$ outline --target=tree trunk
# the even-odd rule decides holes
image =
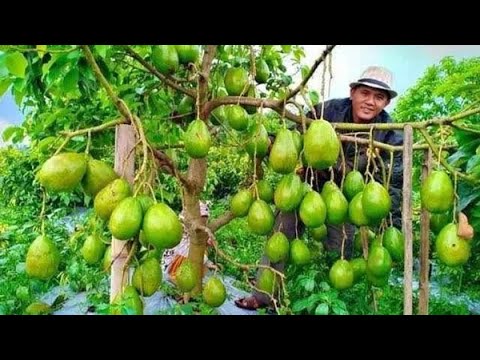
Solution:
[[[404,315],[412,315],[413,300],[412,295],[413,250],[413,245],[412,240],[413,236],[412,229],[412,164],[413,130],[411,126],[407,125],[404,132],[404,141],[403,164],[404,168],[403,177],[403,199],[402,218],[403,232],[405,237],[404,268]]]

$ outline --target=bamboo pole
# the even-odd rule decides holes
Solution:
[[[131,184],[133,184],[135,165],[135,156],[134,149],[136,141],[135,131],[132,125],[119,125],[116,127],[115,150],[115,170],[118,175],[124,178]],[[121,292],[128,279],[128,272],[124,275],[123,268],[128,258],[129,246],[126,242],[112,238],[112,258],[113,262],[111,268],[110,302],[113,302],[117,294]]]
[[[420,272],[419,295],[419,300],[418,315],[428,315],[429,289],[429,240],[430,220],[429,213],[426,209],[422,207],[421,218],[421,237],[420,260]],[[430,148],[424,152],[424,161],[422,169],[422,180],[423,182],[431,171],[432,156],[432,152]]]
[[[404,132],[404,141],[403,164],[404,168],[403,173],[403,197],[402,222],[403,232],[405,236],[404,277],[404,315],[412,315],[412,283],[413,261],[413,244],[412,239],[413,235],[412,230],[412,171],[413,139],[413,129],[410,125],[406,125]]]

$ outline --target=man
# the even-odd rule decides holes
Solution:
[[[391,123],[392,121],[388,113],[384,109],[397,94],[391,87],[392,81],[392,75],[390,71],[382,67],[370,66],[363,73],[360,79],[350,84],[350,98],[334,99],[325,102],[323,113],[323,118],[329,122],[366,124],[371,123]],[[403,178],[402,152],[397,152],[394,157],[390,187],[390,194],[392,201],[392,215],[395,226],[401,228],[401,201]],[[299,235],[303,229],[296,229],[296,222],[295,214],[286,214],[280,213],[276,220],[275,231],[281,227],[281,231],[291,240],[296,236],[297,230]],[[264,294],[255,291],[252,296],[234,301],[241,308],[254,309],[268,305],[271,300]],[[328,250],[340,250],[343,236],[343,226],[336,226],[328,225],[328,235],[325,245]],[[374,140],[392,145],[403,145],[403,133],[395,131],[377,131],[373,132]],[[346,172],[353,170],[353,165],[355,153],[355,145],[351,143],[343,143],[343,148],[346,160]],[[345,257],[350,259],[353,249],[353,239],[355,227],[346,223],[345,228],[347,235],[345,250]],[[367,165],[366,146],[358,146],[357,168],[361,173],[365,172]],[[320,192],[325,182],[329,180],[331,176],[330,171],[316,171],[315,175],[318,186],[315,190]],[[335,183],[340,184],[342,176],[341,158],[333,168]],[[379,153],[385,164],[387,174],[390,167],[390,154],[383,151]],[[322,115],[322,104],[315,105],[316,117],[310,112],[307,117],[320,119]],[[374,174],[378,182],[383,182],[381,171]],[[271,266],[283,272],[284,263]],[[269,264],[268,260],[265,255],[262,260],[262,264]]]

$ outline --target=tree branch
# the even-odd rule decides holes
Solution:
[[[191,186],[187,178],[182,174],[179,171],[170,157],[162,151],[156,149],[152,149],[154,155],[159,167],[166,172],[171,175],[176,177],[186,188],[190,189]]]
[[[209,112],[204,112],[204,105],[207,101],[208,97],[208,82],[210,74],[212,62],[215,56],[216,52],[216,45],[207,45],[202,62],[202,68],[201,73],[199,76],[199,82],[198,87],[199,97],[197,106],[199,106],[200,110],[198,115],[202,120],[207,121],[209,114]]]
[[[214,233],[217,231],[222,227],[226,225],[230,222],[235,218],[234,214],[230,211],[226,211],[226,212],[216,219],[208,223],[207,227]]]
[[[316,70],[320,64],[324,61],[325,61],[326,57],[332,52],[336,45],[327,45],[326,49],[323,52],[319,58],[318,58],[310,69],[309,73],[307,75],[303,80],[295,89],[288,93],[288,94],[285,99],[282,99],[278,101],[277,102],[278,105],[282,104],[285,100],[288,100],[293,97],[300,91],[302,87],[304,87],[313,75]]]
[[[158,78],[169,86],[191,97],[196,98],[196,94],[194,90],[187,89],[175,83],[175,82],[170,76],[166,76],[162,74],[152,65],[148,62],[144,60],[141,56],[130,47],[128,46],[122,46],[129,55],[140,63],[150,72]]]

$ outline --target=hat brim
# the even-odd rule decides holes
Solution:
[[[358,82],[352,82],[350,85],[351,88],[362,85],[363,86],[372,87],[370,88],[380,89],[385,91],[389,93],[391,99],[397,96],[398,95],[397,92],[389,88],[373,83],[366,81],[362,81]]]

